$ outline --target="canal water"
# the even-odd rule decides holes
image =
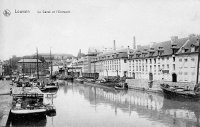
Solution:
[[[56,113],[52,116],[44,116],[37,118],[25,118],[25,120],[11,120],[11,126],[35,126],[58,127],[134,127],[187,127],[200,127],[199,121],[200,109],[200,102],[193,102],[177,100],[170,100],[163,97],[162,94],[151,93],[147,93],[140,91],[133,90],[123,91],[118,91],[111,88],[105,88],[90,86],[90,85],[66,82],[65,84],[61,85],[59,89],[55,95],[51,96],[45,96],[45,103],[53,103],[56,108]]]

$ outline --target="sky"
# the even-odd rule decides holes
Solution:
[[[113,47],[113,40],[116,40],[116,46],[119,47],[124,46],[124,47],[128,46],[132,47],[133,37],[134,35],[136,38],[136,44],[144,45],[153,42],[169,41],[171,36],[178,36],[179,38],[186,37],[190,34],[200,34],[200,0],[0,0],[0,60],[4,60],[10,58],[14,55],[19,56],[28,55],[36,53],[36,47],[38,47],[39,53],[48,53],[51,47],[52,53],[68,53],[76,56],[80,48],[83,53],[87,52],[89,47]],[[37,13],[42,10],[49,11],[59,10],[62,11],[70,11],[70,13]],[[10,10],[11,15],[7,17],[2,14],[5,9]],[[19,10],[29,10],[31,13],[15,13]]]

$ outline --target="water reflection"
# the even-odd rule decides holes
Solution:
[[[41,127],[45,127],[47,122],[46,116],[45,115],[41,115],[39,116],[31,116],[21,117],[9,116],[11,120],[9,124],[10,125],[12,125],[14,127],[16,126],[17,127],[30,126],[28,127],[33,126],[39,127],[37,126]]]
[[[74,83],[68,82],[69,83],[62,84],[56,94],[52,95],[52,97],[45,97],[45,101],[54,104],[56,108],[56,114],[45,117],[46,120],[42,126],[46,126],[50,127],[57,126],[61,127],[70,126],[80,127],[87,126],[87,127],[94,126],[98,127],[99,126],[114,126],[118,127],[125,126],[149,126],[166,127],[170,126],[177,127],[199,127],[200,103],[198,102],[175,100],[168,99],[159,94],[151,93],[147,93],[139,91],[130,90],[126,91],[118,91],[113,89],[109,89],[90,86],[83,84]],[[35,125],[35,123],[30,123],[26,125]]]
[[[162,95],[150,93],[147,93],[139,91],[118,91],[109,89],[105,89],[96,87],[79,85],[75,87],[78,88],[80,94],[83,95],[85,99],[89,101],[91,105],[95,105],[95,107],[99,107],[97,106],[102,104],[112,106],[110,107],[114,110],[114,114],[117,115],[119,110],[125,113],[129,114],[129,116],[131,116],[131,112],[138,113],[139,117],[144,118],[146,118],[151,121],[156,121],[162,123],[163,123],[167,126],[194,126],[199,127],[199,126],[200,104],[198,102],[174,100],[164,98]]]

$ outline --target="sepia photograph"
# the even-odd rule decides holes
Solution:
[[[0,127],[200,127],[200,23],[200,0],[0,0]]]

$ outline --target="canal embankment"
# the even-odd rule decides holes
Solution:
[[[149,86],[150,82],[148,81],[150,80],[144,79],[126,79],[126,83],[127,82],[130,89],[140,90],[149,92],[162,93],[162,91],[160,87],[160,84],[164,83],[169,85],[172,86],[184,87],[185,88],[194,89],[195,84],[193,83],[177,82],[171,82],[167,81],[155,80],[151,82],[152,83],[151,85],[151,89]]]
[[[12,96],[10,94],[10,88],[12,88],[12,85],[10,85],[11,81],[5,80],[1,81],[0,82],[0,126],[6,126],[8,119],[10,111],[12,104],[11,106],[12,102]]]

